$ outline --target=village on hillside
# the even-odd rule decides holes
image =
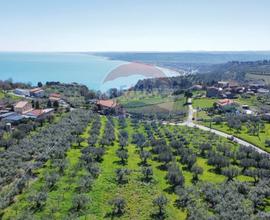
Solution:
[[[228,112],[232,112],[250,115],[270,115],[270,109],[258,108],[254,108],[248,104],[253,99],[258,96],[268,95],[270,91],[268,87],[265,83],[261,81],[241,84],[235,81],[219,81],[211,86],[194,85],[191,88],[192,91],[205,91],[205,93],[199,94],[201,93],[195,95],[194,98],[202,98],[204,97],[215,100],[212,107],[218,108],[224,110]]]

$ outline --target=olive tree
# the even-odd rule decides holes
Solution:
[[[151,166],[147,166],[149,167],[142,167],[142,170],[141,171],[143,175],[143,179],[148,182],[149,181],[152,179],[153,174],[153,170]]]
[[[112,213],[113,217],[115,215],[122,215],[124,213],[125,209],[126,203],[124,199],[120,197],[117,197],[109,201],[109,203],[112,207]]]
[[[90,201],[89,197],[87,195],[83,194],[78,194],[74,196],[72,200],[72,209],[76,212],[78,212],[85,209]]]
[[[160,216],[164,214],[166,205],[167,205],[168,201],[167,197],[163,195],[161,195],[157,197],[153,200],[153,205],[157,207],[158,207],[158,215]]]

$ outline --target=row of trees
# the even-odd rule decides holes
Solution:
[[[91,190],[95,179],[99,176],[100,172],[99,163],[102,162],[102,158],[104,154],[105,150],[103,147],[99,147],[97,146],[100,134],[101,126],[101,121],[99,116],[95,115],[92,122],[91,128],[89,131],[88,146],[81,149],[81,155],[80,160],[78,165],[78,169],[81,170],[82,168],[87,172],[78,180],[76,189],[77,191],[76,195],[72,199],[72,205],[71,210],[73,215],[78,215],[84,211],[88,206],[91,202],[91,198],[86,194]],[[84,138],[80,139],[79,144],[80,147],[80,142],[84,141]]]
[[[75,110],[69,113],[68,113],[61,118],[61,120],[54,124],[44,127],[34,134],[23,139],[17,144],[10,146],[7,150],[0,152],[0,184],[1,188],[12,182],[12,186],[9,191],[1,192],[0,201],[0,208],[3,209],[13,202],[14,196],[22,192],[24,187],[31,178],[34,177],[33,172],[36,169],[42,167],[45,162],[50,159],[52,160],[52,166],[57,167],[59,173],[48,173],[46,176],[46,186],[49,191],[57,180],[59,174],[63,173],[66,164],[65,157],[65,153],[70,147],[72,143],[76,141],[78,137],[82,132],[88,123],[93,114],[89,111],[81,110]]]
[[[141,160],[139,164],[141,168],[142,179],[140,180],[147,182],[151,182],[153,175],[153,170],[148,160],[152,158],[152,155],[150,151],[146,150],[146,147],[149,146],[147,139],[143,133],[137,131],[139,127],[139,121],[133,118],[132,123],[133,128],[135,128],[136,132],[132,135],[132,139],[131,141],[136,147]],[[116,169],[115,174],[116,172],[116,180],[118,184],[124,184],[128,183],[128,178],[132,171],[125,167],[124,166],[128,157],[128,152],[127,148],[129,140],[129,136],[127,131],[124,129],[128,126],[123,118],[119,120],[119,125],[120,129],[118,137],[119,144],[119,148],[116,153],[120,160],[121,168]],[[118,196],[108,202],[112,207],[112,211],[111,213],[113,217],[122,215],[125,211],[126,206],[126,202],[123,198]],[[153,205],[157,207],[158,211],[153,215],[162,218],[165,213],[165,208],[169,200],[164,195],[160,195],[153,199]],[[147,128],[151,130],[151,125]]]

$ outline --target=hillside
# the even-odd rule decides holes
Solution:
[[[223,64],[219,64],[203,66],[200,65],[199,69],[197,73],[185,76],[162,78],[148,79],[140,80],[134,87],[135,90],[170,89],[171,90],[186,89],[197,83],[203,83],[207,84],[215,81],[230,80],[234,80],[243,83],[251,81],[256,82],[261,81],[269,85],[270,71],[270,61],[264,60],[266,61],[242,62],[234,61]]]

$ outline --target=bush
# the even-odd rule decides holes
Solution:
[[[191,171],[193,173],[193,177],[192,179],[193,181],[197,181],[200,179],[197,177],[203,173],[203,168],[202,168],[199,166],[195,164],[195,165],[192,166]]]
[[[240,169],[238,167],[234,166],[230,166],[230,167],[223,168],[222,170],[222,174],[226,176],[228,179],[228,181],[231,181],[240,174]]]
[[[143,164],[146,165],[147,163],[147,159],[151,158],[151,153],[148,151],[144,150],[140,152],[140,157],[141,159]]]
[[[122,184],[128,182],[128,178],[126,177],[130,174],[130,170],[125,168],[118,168],[118,170],[117,168],[115,172],[116,174],[116,179],[119,184]]]
[[[116,154],[119,158],[120,159],[122,164],[125,164],[127,159],[128,159],[128,154],[126,150],[117,150]]]
[[[184,177],[177,164],[173,163],[169,168],[166,177],[169,183],[175,188],[176,186],[181,187],[183,186],[185,181]]]
[[[82,210],[86,208],[90,200],[86,195],[82,194],[77,194],[79,195],[75,195],[75,196],[72,200],[72,209],[77,212]]]
[[[143,175],[144,179],[144,180],[149,181],[151,180],[153,175],[153,171],[151,166],[147,167],[143,167],[141,171]]]
[[[268,140],[265,140],[265,145],[266,147],[270,147],[270,139],[266,139]]]
[[[163,195],[161,195],[159,196],[153,200],[153,205],[158,207],[158,215],[162,215],[164,214],[164,210],[168,202],[167,198]]]
[[[42,207],[46,204],[47,197],[47,193],[42,191],[40,192],[38,192],[33,195],[31,195],[28,199],[30,203],[31,203],[33,208],[37,208],[38,209]]]
[[[122,215],[124,213],[125,209],[126,203],[124,199],[120,197],[117,197],[115,198],[110,201],[109,202],[109,203],[112,207],[112,214],[115,215]]]

